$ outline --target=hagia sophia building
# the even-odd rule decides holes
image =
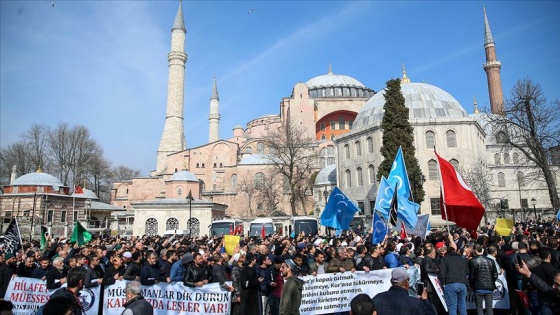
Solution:
[[[278,113],[255,118],[247,122],[246,126],[236,125],[230,138],[219,139],[220,117],[220,101],[216,79],[209,89],[208,143],[197,147],[187,148],[184,130],[184,96],[186,56],[185,49],[186,31],[182,8],[180,3],[171,31],[171,50],[168,56],[169,65],[167,105],[165,123],[157,153],[157,165],[150,175],[114,183],[112,193],[110,227],[122,235],[162,234],[167,230],[192,228],[193,235],[204,236],[211,222],[225,217],[238,218],[248,221],[258,216],[267,217],[290,214],[290,191],[281,180],[270,178],[273,169],[265,139],[272,132],[286,127],[289,122],[303,126],[305,135],[314,139],[318,157],[314,181],[304,190],[305,202],[297,205],[297,214],[319,217],[329,192],[336,186],[358,205],[364,217],[371,217],[377,193],[377,169],[383,158],[380,152],[383,131],[381,125],[385,100],[383,86],[374,89],[347,75],[336,74],[331,65],[325,66],[325,73],[293,86],[292,94],[281,99]],[[551,209],[546,183],[524,179],[537,168],[517,149],[504,147],[488,124],[487,115],[502,115],[504,102],[500,76],[501,64],[497,57],[489,22],[484,10],[484,46],[486,58],[483,68],[487,75],[491,114],[479,113],[475,102],[475,113],[467,113],[461,104],[441,87],[411,81],[402,65],[401,90],[409,111],[409,121],[414,130],[414,146],[424,181],[423,188],[426,193],[420,212],[430,215],[430,222],[441,224],[439,177],[434,147],[457,168],[467,168],[478,162],[491,174],[491,202],[487,205],[487,219],[493,222],[496,216],[532,217],[533,213],[521,209]],[[256,188],[266,182],[277,185],[275,203]],[[27,184],[18,179],[18,185]]]

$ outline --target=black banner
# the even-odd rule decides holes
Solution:
[[[15,254],[18,250],[22,248],[22,244],[21,237],[18,225],[15,217],[11,222],[6,231],[4,235],[4,253],[13,253]]]

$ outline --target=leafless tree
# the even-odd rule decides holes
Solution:
[[[121,165],[112,168],[111,173],[111,178],[113,181],[117,181],[130,180],[136,177],[139,177],[141,174],[140,170],[135,170],[125,166]]]
[[[239,183],[238,187],[238,191],[247,195],[247,205],[249,212],[249,216],[253,216],[254,214],[253,206],[253,202],[256,196],[259,192],[257,185],[255,185],[254,179],[250,177],[249,178],[249,176],[248,172]]]
[[[260,194],[259,195],[260,201],[266,205],[265,213],[261,213],[267,216],[272,216],[272,213],[277,209],[279,204],[281,203],[284,191],[282,176],[270,170],[265,173],[265,177],[264,184],[259,187]]]
[[[0,178],[2,184],[9,184],[13,166],[16,166],[16,171],[17,177],[37,170],[38,165],[34,164],[28,153],[28,146],[26,142],[21,140],[1,149],[0,152]]]
[[[289,189],[291,214],[294,216],[298,215],[297,209],[298,201],[300,202],[306,198],[306,191],[311,189],[308,179],[317,167],[318,156],[316,143],[315,139],[306,134],[306,129],[300,126],[288,122],[284,127],[271,132],[265,140],[269,152],[267,156],[276,173],[285,177],[287,181],[287,185]]]
[[[495,200],[492,199],[491,194],[493,187],[492,175],[487,167],[484,159],[480,159],[469,166],[460,170],[461,176],[466,183],[485,208],[487,210],[493,208]],[[488,222],[487,212],[484,213],[485,222]]]
[[[553,209],[560,209],[560,201],[554,174],[550,164],[550,150],[560,144],[560,113],[558,100],[548,104],[539,84],[535,84],[529,79],[523,79],[516,82],[507,101],[504,115],[490,115],[491,124],[497,142],[509,147],[513,147],[523,153],[525,157],[542,171],[542,175],[547,185],[551,203]]]
[[[22,138],[28,146],[27,151],[32,164],[36,166],[36,169],[41,168],[47,172],[50,171],[50,165],[51,167],[50,158],[48,152],[48,142],[47,140],[50,132],[51,132],[49,127],[45,125],[33,124],[30,129],[25,132]]]

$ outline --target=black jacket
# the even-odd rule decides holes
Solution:
[[[195,263],[191,262],[186,268],[183,281],[185,286],[191,287],[195,287],[195,283],[198,282],[205,280],[210,280],[210,274],[209,270],[205,266],[197,267]]]
[[[495,283],[498,277],[498,272],[495,263],[490,259],[480,255],[478,255],[469,261],[469,279],[470,287],[475,290],[493,290],[496,288]]]
[[[159,273],[160,275],[159,269],[157,265],[152,265],[148,263],[146,263],[146,264],[142,269],[140,273],[140,281],[142,285],[152,285],[158,282],[155,281],[159,281]]]
[[[139,277],[140,276],[141,268],[139,264],[136,262],[134,261],[129,263],[123,276],[124,281],[125,280],[129,280],[136,281],[136,277],[138,276]]]
[[[63,296],[69,299],[74,301],[74,314],[79,315],[85,314],[85,313],[82,308],[80,303],[78,301],[78,297],[77,297],[70,291],[65,287],[59,289],[53,293],[50,297],[51,298],[58,296]]]
[[[438,275],[440,282],[444,285],[451,283],[463,283],[467,286],[468,266],[465,258],[455,252],[450,252],[441,259],[440,267],[440,271]]]
[[[57,282],[54,280],[59,280],[66,277],[66,274],[64,269],[63,272],[59,271],[56,267],[53,267],[47,272],[46,277],[46,285],[47,289],[51,290],[52,289],[56,289],[60,288],[63,284],[59,281]]]
[[[434,289],[430,279],[429,280],[428,274],[432,274],[437,275],[439,272],[439,268],[434,259],[428,256],[426,256],[422,259],[421,268],[421,279],[424,283],[426,289],[428,293],[432,293],[436,290]]]
[[[123,311],[123,315],[127,309],[133,311],[131,312],[135,315],[153,315],[153,309],[152,305],[143,298],[143,296],[139,295],[130,300],[123,305],[124,308],[125,306],[125,311]]]

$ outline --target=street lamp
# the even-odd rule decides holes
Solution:
[[[325,186],[325,191],[324,189],[323,193],[325,204],[325,206],[328,200],[329,192]]]
[[[194,199],[192,196],[192,190],[189,190],[189,192],[186,198],[189,202],[189,220],[187,226],[188,224],[189,232],[189,237],[192,238],[192,220],[191,222],[192,216],[192,202]]]
[[[535,220],[537,220],[537,216],[536,207],[537,200],[533,197],[531,200],[532,206],[533,204],[534,212]]]

